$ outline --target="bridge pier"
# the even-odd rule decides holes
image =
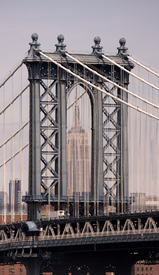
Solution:
[[[66,264],[65,266],[62,262],[61,265],[56,266],[53,270],[53,275],[67,275],[68,274]]]
[[[125,261],[121,261],[120,265],[117,265],[116,268],[115,275],[131,275],[131,269],[133,264],[128,262],[127,264]]]
[[[43,260],[39,257],[32,257],[25,259],[23,258],[22,262],[24,265],[26,269],[26,275],[42,275],[42,266]]]

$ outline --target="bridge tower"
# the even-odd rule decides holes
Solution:
[[[85,200],[81,196],[76,202],[75,198],[68,198],[67,187],[67,138],[66,134],[67,122],[67,100],[70,93],[77,84],[82,87],[86,87],[91,106],[91,127],[92,131],[91,136],[92,143],[91,152],[91,193],[89,196],[89,206],[95,216],[101,213],[106,214],[106,205],[113,201],[118,213],[126,210],[128,206],[128,198],[129,194],[128,185],[128,107],[116,100],[111,98],[111,94],[115,95],[119,98],[128,101],[128,96],[126,92],[112,84],[108,84],[103,78],[89,70],[65,55],[66,51],[63,34],[58,36],[58,41],[55,52],[49,52],[44,54],[56,62],[55,64],[41,54],[40,45],[38,42],[38,35],[34,32],[27,57],[23,61],[26,65],[28,69],[28,78],[30,82],[30,119],[29,142],[29,188],[28,195],[23,197],[23,201],[27,202],[28,206],[28,220],[35,220],[41,217],[41,205],[50,203],[57,209],[68,209],[68,204],[74,205],[74,216],[78,217],[81,205],[85,206]],[[127,88],[129,83],[129,75],[119,68],[103,58],[103,51],[100,45],[100,37],[95,37],[94,42],[93,51],[89,54],[72,54],[72,56],[95,71],[106,77],[114,83],[118,84],[122,87]],[[133,69],[133,64],[127,59],[127,49],[125,46],[126,41],[123,37],[119,42],[118,53],[114,56],[109,56],[109,58],[129,70]],[[96,86],[87,85],[63,68],[69,69],[75,74],[80,76]],[[105,91],[109,92],[110,96],[103,93],[94,87],[99,87]],[[90,215],[89,210],[84,215]],[[62,69],[58,64],[63,65]]]

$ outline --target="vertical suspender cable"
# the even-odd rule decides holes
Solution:
[[[156,156],[157,160],[156,161],[156,183],[155,181],[156,186],[157,202],[158,200],[157,206],[157,210],[159,210],[159,184],[158,186],[159,178],[159,168],[158,170],[159,164],[159,141],[158,143],[159,130],[157,126],[157,122],[155,123],[156,125],[156,134],[155,138],[156,142],[156,153],[157,151]],[[159,102],[159,95],[157,92],[156,94],[156,101],[158,105]],[[158,85],[159,87],[159,78],[156,78],[156,85]],[[156,114],[159,115],[159,111],[157,110]]]
[[[148,151],[149,153],[149,126],[150,128],[149,121],[149,117],[146,116],[145,119],[145,144],[147,145],[145,149],[145,172],[146,170],[145,177],[146,175],[145,184],[145,203],[146,201],[146,196],[150,195],[149,194],[149,190],[148,187],[149,187],[147,183],[149,174],[149,164],[148,159],[149,155]],[[147,85],[145,89],[146,93],[145,93],[147,98],[149,98],[149,86]],[[147,113],[149,111],[149,107],[147,103],[146,105],[146,109]],[[147,79],[148,77],[149,72],[147,70]],[[145,206],[146,208],[146,205]]]
[[[69,168],[68,150],[68,146],[71,146],[69,145],[68,144],[68,134],[67,136],[68,130],[68,112],[66,112],[67,121],[66,124],[66,154],[67,168],[67,218],[71,217],[70,216],[70,194],[71,196],[70,191],[70,183],[68,181],[69,181],[68,178],[68,174],[70,173]],[[67,77],[66,86],[67,84],[66,91],[66,107],[67,105],[66,109],[68,106],[68,85],[69,77],[67,72]]]
[[[140,117],[138,113],[137,116],[137,146],[136,144],[137,149],[135,154],[136,166],[137,182],[137,210],[135,211],[139,212],[140,195],[139,184],[139,175],[140,171],[139,167],[140,163],[139,159],[140,155],[140,142],[139,144],[140,136]],[[136,92],[138,95],[139,89],[139,84],[137,80],[136,82],[136,87],[137,87]],[[137,75],[139,75],[139,67],[137,67]],[[139,102],[137,98],[136,103],[136,105],[139,106]]]
[[[82,182],[83,188],[83,194],[81,195],[84,195],[84,216],[86,216],[86,200],[87,184],[88,184],[87,181],[87,169],[86,152],[86,148],[85,137],[84,140],[83,155],[84,159],[83,160],[83,184]],[[82,97],[81,102],[81,111],[80,111],[82,118],[82,126],[85,130],[85,131],[88,136],[88,128],[85,127],[85,121],[84,119],[86,110],[87,98],[87,94],[86,94]],[[79,90],[81,95],[81,92],[82,94],[81,88]],[[86,119],[88,122],[88,117]],[[85,76],[85,72],[84,70],[84,74]],[[86,89],[86,87],[83,88]]]
[[[11,188],[11,194],[10,192],[11,196],[11,222],[14,222],[14,199],[15,201],[14,194],[14,179],[13,177],[14,173],[13,168],[14,170],[14,158],[12,158],[10,162],[10,167],[11,171],[10,169],[11,174],[10,172]],[[10,108],[10,136],[12,136],[13,132],[13,105],[11,105]],[[11,141],[10,153],[11,157],[14,153],[14,141],[13,137]],[[12,77],[10,81],[11,87],[11,96],[13,99],[13,79]]]
[[[59,100],[60,84],[60,69],[61,68],[57,67],[57,80],[58,78],[56,89],[58,101],[58,116],[57,120],[58,126],[58,155],[60,155],[60,151],[59,146],[60,142],[59,137],[59,133],[60,129],[59,124],[59,112],[60,104]],[[60,157],[58,157],[58,210],[60,210],[60,194],[61,196],[60,191],[60,180],[59,169],[60,161]]]
[[[4,192],[3,195],[3,201],[4,199],[3,206],[3,223],[6,223],[6,218],[7,208],[6,187],[6,164],[5,164],[3,166],[3,192]],[[5,140],[5,111],[3,114],[3,144]],[[3,103],[3,109],[5,105],[5,86],[2,92],[3,97],[2,101]],[[5,149],[5,145],[3,145],[3,162],[5,163]]]
[[[120,124],[120,150],[119,148],[120,152],[120,159],[121,163],[120,164],[122,168],[123,166],[123,161],[122,154],[123,146],[122,142],[123,134],[122,136],[123,132],[123,125],[122,121],[123,113],[122,114],[123,109],[122,102],[120,105],[120,118],[119,116]],[[122,214],[124,210],[123,207],[123,200],[124,198],[123,199],[124,194],[123,191],[124,185],[123,187],[124,183],[124,181],[123,172],[121,168],[120,181],[120,185],[119,189],[120,188],[119,192],[120,200],[120,211]],[[120,86],[123,86],[123,72],[120,68]],[[118,89],[119,97],[123,100],[124,100],[123,97],[123,91],[122,89]]]
[[[96,192],[97,178],[96,179],[93,175],[94,180],[94,184],[93,188],[94,194],[93,193],[94,197],[94,215],[96,215]],[[94,128],[95,124],[95,122],[97,115],[95,111],[96,111],[96,108],[94,108],[94,123],[93,128],[94,136],[93,140],[94,142],[93,147],[94,145],[94,152],[96,149],[96,145],[95,143],[96,139],[95,137],[96,133]],[[98,161],[96,158],[94,161],[95,156],[95,153],[94,155],[93,162],[94,162],[93,165],[93,169],[94,167],[93,171],[93,172],[95,176],[94,169],[98,169],[97,168],[97,167],[95,168],[94,165],[95,167],[95,161],[98,166]],[[93,83],[95,83],[95,77],[93,73]],[[96,103],[96,100],[95,101]]]
[[[129,130],[129,145],[128,143],[129,148],[128,153],[129,151],[129,181],[130,199],[130,211],[133,212],[134,212],[134,195],[135,191],[134,180],[134,171],[133,173],[134,167],[133,150],[132,151],[133,145],[132,147],[133,139],[133,127],[134,129],[133,120],[134,116],[133,115],[134,110],[130,108],[129,109],[129,117],[128,115],[129,123],[128,122]],[[134,87],[134,77],[133,79],[132,77],[130,82],[132,86],[132,91]],[[132,97],[129,97],[129,102],[133,103],[132,101]]]
[[[90,191],[91,186],[90,185],[91,171],[90,166],[91,168],[91,154],[90,150],[91,146],[91,119],[92,117],[90,105],[91,103],[89,98],[88,97],[88,90],[86,86],[87,94],[86,92],[87,96],[87,117],[89,118],[89,122],[88,126],[89,124],[88,132],[89,130],[88,141],[88,148],[87,152],[88,156],[88,170],[89,176],[87,177],[88,179],[87,194],[86,198],[87,202],[87,217],[89,217],[89,194],[91,190]]]
[[[20,215],[20,219],[22,222],[23,216],[23,206],[21,202],[22,201],[23,185],[23,160],[22,162],[23,156],[23,152],[21,149],[20,152],[19,159],[20,163],[19,167],[20,171],[19,170],[20,176],[19,178],[21,190],[20,191],[20,203],[18,200],[19,207],[20,205],[19,210],[20,210],[18,214]],[[19,100],[19,128],[21,128],[22,124],[22,95],[20,95]],[[23,145],[22,138],[22,133],[23,135],[22,129],[19,134],[19,140],[20,148],[22,148],[22,143]],[[22,91],[22,68],[20,71],[20,87]]]
[[[143,137],[144,126],[143,128],[144,119],[142,115],[140,117],[140,190],[141,194],[140,207],[140,211],[143,211],[144,201],[144,190],[143,177],[144,161],[144,156],[143,158],[144,152],[143,154],[144,150]],[[140,89],[143,95],[144,91],[144,83],[140,83],[141,87]],[[146,105],[142,102],[140,103],[142,108],[144,108],[144,105]]]
[[[153,204],[154,189],[153,191],[154,185],[154,181],[153,170],[152,165],[153,167],[154,158],[152,154],[153,152],[154,142],[153,138],[154,134],[154,123],[151,118],[150,121],[150,129],[149,127],[150,131],[150,153],[149,160],[151,160],[150,165],[150,188],[151,200]],[[150,96],[150,100],[154,99],[153,98],[153,92],[151,87],[149,85],[150,93],[149,91]],[[152,107],[149,106],[149,107],[152,112]],[[151,209],[152,211],[152,208]]]

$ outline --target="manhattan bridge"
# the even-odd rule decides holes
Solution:
[[[99,36],[94,38],[94,44],[89,53],[70,53],[66,47],[63,34],[57,37],[58,41],[53,52],[44,52],[38,41],[38,35],[34,32],[28,53],[22,61],[0,85],[1,100],[0,105],[0,163],[1,189],[4,194],[9,193],[9,182],[17,178],[22,182],[22,189],[19,195],[19,211],[22,222],[16,222],[16,212],[14,208],[14,185],[10,190],[10,216],[11,222],[7,224],[7,197],[4,195],[2,211],[2,224],[0,228],[0,262],[6,264],[20,262],[24,264],[28,275],[40,275],[44,271],[50,271],[54,274],[105,274],[113,271],[115,275],[124,274],[130,274],[132,265],[139,261],[150,264],[158,262],[159,258],[159,142],[158,138],[159,124],[159,73],[132,57],[127,48],[125,39],[121,38],[115,55],[105,55]],[[28,221],[23,221],[23,205],[27,205]],[[61,212],[65,214],[61,217],[50,215]]]

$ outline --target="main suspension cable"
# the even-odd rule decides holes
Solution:
[[[159,106],[139,96],[135,94],[123,87],[122,87],[116,83],[110,80],[104,76],[100,74],[86,65],[81,62],[77,59],[70,55],[71,54],[66,53],[66,55],[76,62],[80,64],[82,66],[98,76],[106,81],[119,88],[126,92],[134,97],[139,99],[145,103],[146,103],[158,109],[159,109]],[[124,68],[122,67],[121,67],[122,69]],[[157,88],[158,89],[159,91],[159,88]],[[128,70],[127,72],[129,72]],[[155,85],[154,87],[156,87]]]
[[[15,71],[11,72],[9,76],[0,84],[0,88],[11,78],[18,69],[22,66],[23,62],[22,62],[13,70]]]
[[[1,148],[7,143],[14,137],[22,130],[29,124],[29,121],[28,121],[24,124],[15,132],[7,139],[1,144],[0,143],[0,148]]]
[[[79,99],[83,97],[86,92],[85,90],[84,92],[77,97],[74,102],[70,104],[67,108],[68,111]]]
[[[15,158],[16,154],[17,155],[22,151],[28,146],[29,146],[29,142],[26,144],[16,152],[17,153],[12,154],[12,156],[7,159],[7,160],[0,164],[0,168],[12,159]]]
[[[137,61],[130,56],[128,58],[132,61],[136,63],[138,65],[145,69],[151,73],[157,76],[158,77],[159,77],[159,73],[157,73],[152,70],[144,65],[138,61]]]
[[[6,109],[10,107],[18,97],[20,97],[25,90],[31,85],[29,84],[27,84],[27,85],[15,98],[11,100],[9,104],[3,109],[2,110],[0,113],[0,116],[5,110],[6,112]]]
[[[159,91],[159,87],[155,86],[154,84],[150,83],[147,81],[146,81],[142,78],[138,76],[132,72],[126,69],[122,66],[121,66],[117,63],[111,59],[104,55],[102,55],[102,57],[109,61],[120,68],[121,69],[134,77],[146,84]]]
[[[86,83],[88,85],[89,85],[103,93],[104,93],[109,96],[122,103],[126,105],[131,108],[135,109],[137,111],[149,116],[150,117],[155,118],[153,119],[159,120],[159,117],[157,117],[143,110],[138,107],[133,106],[132,104],[128,103],[121,99],[115,96],[104,90],[103,90],[90,82],[84,79],[78,75],[74,73],[69,69],[66,68],[62,65],[54,60],[50,57],[43,53],[44,52],[39,51],[40,54],[55,64],[59,67],[71,74],[75,77]],[[125,90],[128,91],[124,88],[119,86],[119,88],[125,91]],[[113,85],[116,85],[117,87],[117,84],[111,81]],[[101,77],[103,77],[100,74],[98,75]],[[156,104],[157,108],[159,108],[158,104],[157,106]]]

